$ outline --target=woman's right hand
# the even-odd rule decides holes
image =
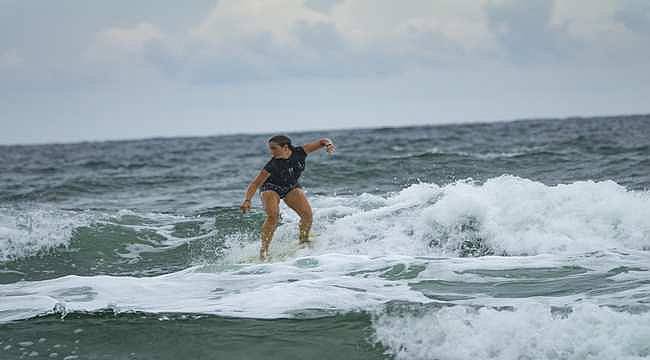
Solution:
[[[246,213],[251,207],[251,201],[249,200],[244,200],[244,201],[240,206],[240,210],[243,212],[241,213]]]

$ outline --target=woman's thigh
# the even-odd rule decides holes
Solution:
[[[261,196],[263,205],[267,216],[276,217],[276,219],[279,215],[279,208],[280,198],[278,194],[274,191],[265,191],[261,192]]]
[[[302,188],[296,187],[287,194],[284,199],[285,203],[292,209],[297,212],[300,217],[302,218],[306,217],[311,218],[312,216],[312,210],[308,200]]]

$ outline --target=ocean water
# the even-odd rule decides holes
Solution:
[[[246,186],[269,158],[265,141],[271,134],[175,138],[0,147],[0,359],[643,359],[650,355],[650,116],[621,117],[515,121],[502,123],[288,133],[297,145],[328,136],[338,145],[333,157],[323,151],[310,154],[301,181],[314,210],[315,246],[296,250],[299,217],[282,202],[282,217],[271,246],[271,261],[255,262],[264,214],[257,194],[251,212],[241,215],[239,208]]]

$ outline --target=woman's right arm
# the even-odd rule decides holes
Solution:
[[[257,190],[266,180],[270,175],[269,171],[262,169],[256,177],[248,186],[245,194],[245,198],[240,208],[242,212],[246,212],[250,207],[252,198]]]

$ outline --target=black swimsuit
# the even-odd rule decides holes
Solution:
[[[263,168],[271,174],[261,186],[260,191],[266,191],[271,190],[276,192],[282,200],[293,188],[301,188],[298,179],[305,168],[305,159],[307,155],[302,146],[297,146],[292,149],[292,153],[290,157],[286,159],[274,158],[270,159]]]

